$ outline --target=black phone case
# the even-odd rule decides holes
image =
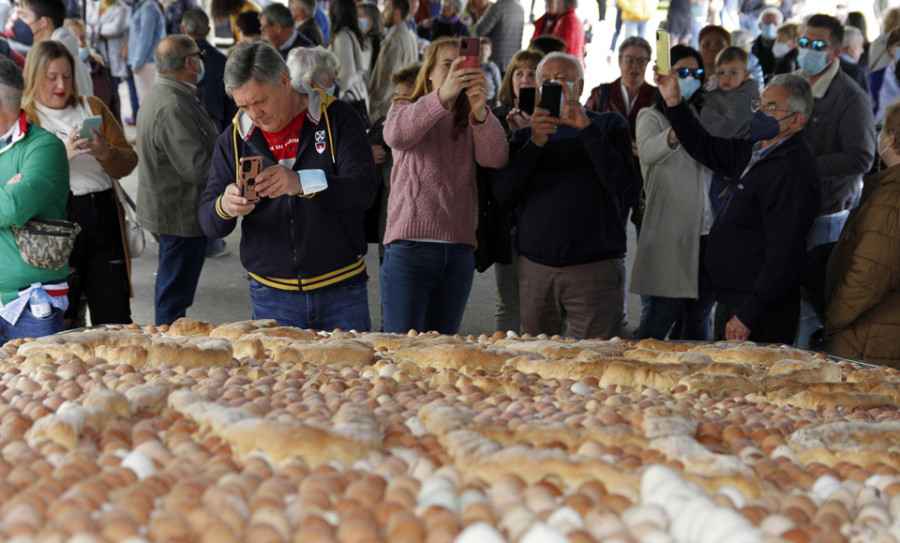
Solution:
[[[551,116],[556,117],[560,117],[560,106],[562,94],[562,89],[559,83],[546,82],[542,85],[540,107],[549,111]]]
[[[532,87],[524,87],[519,89],[518,109],[521,111],[530,115],[532,114],[535,106],[536,89]]]

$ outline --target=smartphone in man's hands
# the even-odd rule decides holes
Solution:
[[[261,156],[251,156],[249,157],[244,157],[240,159],[240,173],[238,186],[240,190],[240,195],[251,203],[255,203],[259,202],[260,198],[256,191],[256,179],[262,171],[262,167],[263,161]]]

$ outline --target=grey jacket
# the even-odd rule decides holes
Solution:
[[[490,38],[493,52],[492,59],[504,74],[511,59],[521,49],[524,24],[524,9],[518,0],[497,0],[497,3],[490,4],[483,16],[474,26],[476,36]]]
[[[646,207],[629,285],[631,293],[672,298],[697,298],[700,257],[700,242],[704,205],[704,200],[707,196],[703,180],[703,167],[680,146],[673,150],[668,146],[667,138],[671,123],[655,106],[641,109],[637,116],[636,139],[646,194]]]
[[[815,100],[814,108],[804,130],[806,139],[813,149],[822,172],[821,200],[819,214],[825,215],[851,208],[858,200],[862,177],[871,167],[876,147],[873,114],[870,98],[855,81],[839,69],[823,97]]]
[[[752,102],[760,98],[759,83],[755,78],[749,78],[738,87],[728,92],[718,89],[707,92],[700,115],[700,120],[703,127],[713,136],[727,138],[747,138],[750,134],[749,125],[753,112],[751,108]]]
[[[205,235],[200,226],[197,213],[200,197],[206,186],[212,157],[218,133],[200,98],[199,89],[179,80],[165,75],[158,75],[156,83],[142,101],[137,120],[138,183],[137,215],[142,226],[153,233],[184,237],[197,237]]]

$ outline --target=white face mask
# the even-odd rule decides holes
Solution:
[[[787,43],[781,42],[776,41],[773,45],[772,50],[773,55],[777,58],[781,58],[790,52],[790,47]]]

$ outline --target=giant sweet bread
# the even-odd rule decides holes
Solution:
[[[789,347],[730,342],[708,344],[518,336],[500,333],[476,337],[299,330],[266,319],[218,325],[182,318],[170,327],[112,327],[9,342],[0,347],[0,542],[333,542],[337,543],[648,542],[900,542],[900,376],[895,369],[868,366]]]

